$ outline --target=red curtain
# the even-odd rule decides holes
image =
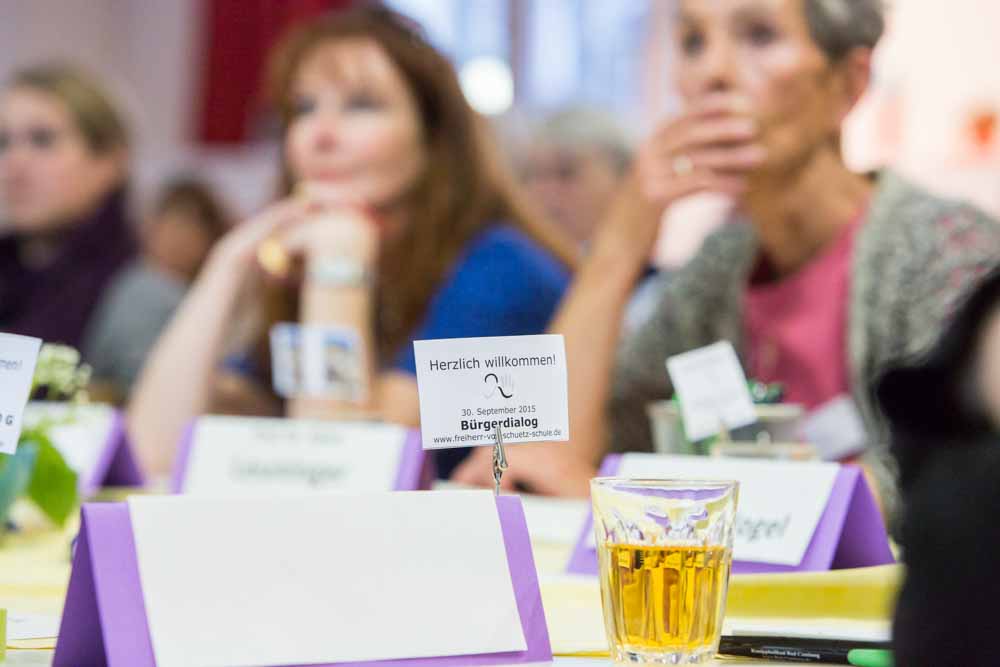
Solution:
[[[247,139],[252,122],[261,109],[261,85],[268,52],[280,36],[295,23],[332,11],[349,7],[354,0],[203,0],[204,43],[198,130],[198,138],[202,143],[237,144]]]

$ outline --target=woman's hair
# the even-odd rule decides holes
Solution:
[[[426,170],[407,197],[409,223],[401,237],[383,248],[378,275],[376,333],[379,358],[385,360],[397,351],[420,322],[433,295],[469,241],[492,222],[505,222],[516,226],[570,268],[575,262],[575,251],[556,229],[545,222],[526,202],[509,173],[484,119],[472,110],[464,96],[452,64],[431,46],[410,20],[380,5],[363,5],[357,8],[334,13],[296,29],[279,45],[270,62],[269,91],[284,133],[295,118],[293,89],[300,65],[320,46],[334,41],[360,38],[374,41],[397,67],[416,102],[428,156]],[[268,324],[281,319],[296,319],[296,295],[285,291],[266,308]],[[287,193],[292,185],[286,164],[284,171],[284,188]]]
[[[153,216],[160,216],[170,212],[180,211],[195,218],[214,241],[224,235],[229,229],[231,219],[225,207],[209,186],[196,178],[181,176],[169,182],[163,189],[156,200],[152,209]]]
[[[874,48],[883,34],[885,25],[884,10],[882,0],[805,0],[806,19],[813,39],[832,62],[837,62],[856,47]]]
[[[78,130],[93,153],[103,155],[112,151],[129,149],[129,133],[125,122],[109,95],[94,79],[75,67],[67,64],[44,64],[23,69],[14,73],[7,85],[8,89],[28,89],[42,93],[57,99],[69,112]]]

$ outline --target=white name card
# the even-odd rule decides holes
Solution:
[[[141,588],[157,667],[281,665],[423,658],[523,651],[527,648],[513,586],[497,506],[489,491],[259,498],[136,497],[128,500]]]
[[[802,433],[806,441],[815,446],[824,460],[833,461],[840,460],[862,453],[866,447],[868,438],[864,423],[853,399],[847,394],[836,398],[819,407],[807,416],[802,425]]]
[[[662,478],[667,479],[736,480],[740,482],[738,509],[734,534],[734,560],[781,565],[797,565],[801,563],[831,494],[839,469],[838,465],[826,463],[739,460],[631,453],[623,455],[618,474],[623,477]]]
[[[204,416],[195,421],[186,442],[181,444],[178,469],[175,473],[174,490],[185,493],[223,495],[318,491],[385,491],[416,488],[423,463],[423,453],[407,429],[396,425],[379,423],[220,416]]]
[[[494,445],[497,425],[501,430],[505,444],[514,443],[569,440],[567,372],[564,342],[562,335],[537,335],[415,341],[414,346],[420,401],[421,428],[424,449]]]
[[[34,401],[27,405],[24,415],[24,423],[32,426],[47,422],[52,424],[50,436],[53,443],[63,456],[67,464],[76,471],[82,484],[94,478],[104,456],[109,454],[108,449],[116,444],[112,442],[118,416],[115,408],[105,404],[87,404],[75,405],[70,403]]]
[[[22,416],[30,395],[36,363],[41,344],[41,339],[0,332],[0,454],[14,454],[22,431]]]
[[[667,369],[674,388],[679,398],[686,438],[691,441],[698,441],[718,434],[723,426],[731,430],[756,422],[756,414],[743,369],[730,342],[722,341],[712,345],[671,357],[667,361]]]

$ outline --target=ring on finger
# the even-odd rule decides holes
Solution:
[[[683,154],[678,154],[672,160],[671,165],[674,175],[679,177],[688,175],[694,171],[694,163],[690,156]]]

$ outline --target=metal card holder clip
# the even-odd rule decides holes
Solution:
[[[505,452],[503,438],[499,424],[497,424],[495,432],[495,442],[493,454],[493,475],[495,483],[494,491],[496,496],[500,496],[500,486],[503,473],[507,470],[509,466]]]

